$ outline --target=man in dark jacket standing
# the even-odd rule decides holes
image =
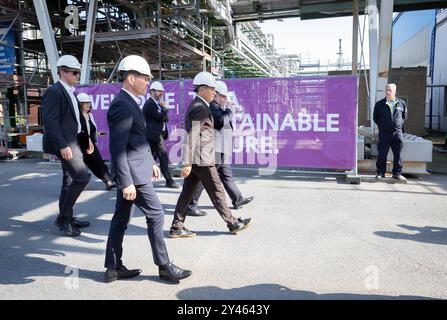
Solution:
[[[392,173],[393,179],[399,179],[402,171],[402,158],[401,153],[403,146],[403,126],[405,121],[408,117],[408,113],[406,105],[404,101],[396,97],[396,86],[394,83],[386,84],[385,91],[386,97],[380,101],[376,102],[373,115],[373,121],[377,124],[379,131],[378,156],[377,163],[376,161],[377,173],[376,178],[385,178],[386,168],[386,161],[390,146],[394,156]]]
[[[130,220],[132,204],[134,204],[146,215],[147,230],[154,262],[159,268],[159,275],[161,279],[176,283],[191,275],[191,271],[181,269],[170,262],[163,234],[164,210],[155,192],[151,178],[158,179],[160,174],[159,169],[154,163],[146,136],[145,120],[139,106],[140,102],[139,96],[145,96],[151,75],[149,64],[143,57],[131,55],[124,58],[120,63],[118,68],[123,79],[122,89],[112,102],[107,113],[107,118],[110,135],[109,143],[112,166],[112,171],[118,186],[117,191],[115,212],[111,222],[107,244],[105,262],[106,271],[105,276],[105,282],[112,282],[116,280],[134,277],[140,275],[141,269],[128,270],[123,264],[122,259],[123,249],[122,244],[125,231]]]
[[[168,110],[165,105],[165,103],[162,99],[164,91],[164,87],[160,82],[156,81],[151,84],[150,89],[150,93],[151,97],[147,100],[143,108],[143,114],[146,120],[147,136],[154,160],[159,159],[161,171],[166,181],[166,187],[171,188],[179,188],[179,186],[172,177],[169,170],[169,159],[164,142],[168,137],[168,133],[167,122],[169,121],[168,114]]]
[[[59,214],[54,224],[66,235],[73,237],[81,235],[79,228],[83,228],[89,226],[89,222],[77,220],[73,215],[73,208],[79,196],[89,182],[90,176],[83,160],[83,155],[78,142],[78,135],[81,131],[80,117],[80,113],[77,100],[74,94],[74,86],[79,80],[81,66],[76,58],[71,55],[62,55],[57,62],[58,74],[61,79],[48,89],[42,97],[42,116],[44,128],[43,143],[43,151],[57,156],[61,163],[63,174],[62,185],[59,200]]]

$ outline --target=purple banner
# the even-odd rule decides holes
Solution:
[[[224,80],[230,92],[230,100],[234,115],[234,132],[233,165],[254,165],[260,167],[293,167],[347,169],[354,169],[356,159],[355,148],[357,93],[357,76],[334,76],[330,77],[270,78],[250,79],[238,79]],[[193,93],[192,81],[184,81],[184,101],[190,101]]]
[[[110,160],[109,147],[109,138],[107,120],[107,111],[113,99],[119,92],[121,88],[121,84],[93,84],[89,85],[76,87],[76,94],[83,92],[91,96],[92,100],[92,113],[98,128],[98,148],[100,152],[105,160]],[[163,85],[165,89],[164,100],[167,104],[169,120],[168,125],[169,138],[165,145],[169,151],[175,144],[179,142],[182,134],[181,128],[182,126],[182,111],[180,110],[181,104],[179,100],[180,94],[180,83],[177,81],[164,81]],[[146,97],[142,96],[139,97],[141,101],[140,108],[143,108],[145,102],[150,97],[149,90]]]
[[[354,168],[356,159],[355,148],[357,93],[357,76],[332,76],[324,77],[274,78],[256,79],[237,79],[225,80],[230,92],[229,100],[235,116],[233,120],[234,127],[233,165],[254,165],[260,167],[286,167],[348,169]],[[184,112],[194,96],[192,80],[185,80],[182,87],[179,81],[164,81],[165,99],[170,109],[168,126],[170,133],[167,145],[171,162],[175,163],[180,161],[180,140],[183,134],[182,127]],[[106,133],[98,139],[99,148],[105,159],[109,159],[108,146],[108,133],[106,117],[108,106],[120,88],[120,84],[97,84],[77,88],[77,92],[85,92],[93,97],[93,112],[100,131]],[[144,104],[145,98],[141,97]]]

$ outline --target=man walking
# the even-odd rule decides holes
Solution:
[[[228,228],[231,233],[236,233],[248,227],[253,222],[251,218],[243,219],[233,216],[227,205],[224,190],[215,166],[214,141],[214,126],[213,117],[208,104],[213,101],[215,93],[216,81],[212,74],[208,72],[200,72],[193,80],[194,89],[196,96],[189,106],[185,116],[185,127],[186,133],[183,143],[182,162],[183,166],[181,175],[185,178],[182,191],[179,198],[175,209],[174,216],[170,232],[170,237],[174,238],[185,237],[192,237],[197,234],[193,231],[187,229],[184,225],[187,207],[192,198],[197,185],[201,181],[214,206],[226,223]]]
[[[146,120],[147,136],[154,159],[155,160],[159,159],[161,171],[166,181],[166,187],[175,189],[180,187],[179,186],[172,177],[169,170],[169,158],[165,147],[164,140],[167,140],[168,134],[167,122],[169,121],[168,116],[168,110],[165,105],[165,103],[162,99],[164,92],[164,87],[160,82],[156,81],[151,84],[150,89],[150,93],[151,97],[147,100],[143,108],[143,114]]]
[[[48,89],[42,97],[42,116],[44,128],[43,143],[43,151],[57,156],[61,163],[63,175],[62,185],[59,200],[59,214],[54,224],[66,235],[73,237],[81,235],[79,228],[89,227],[89,222],[77,220],[73,215],[73,208],[79,196],[89,182],[90,176],[83,160],[83,155],[78,142],[78,135],[81,131],[80,114],[78,102],[74,94],[74,85],[79,81],[81,66],[76,57],[69,55],[62,55],[57,62],[58,74],[61,79]],[[94,147],[90,145],[89,149],[91,153]]]
[[[107,118],[110,135],[110,150],[113,173],[118,186],[117,191],[115,212],[111,222],[107,244],[105,262],[106,271],[105,276],[105,282],[134,277],[141,273],[140,269],[129,270],[123,265],[122,258],[123,250],[122,245],[124,234],[130,219],[132,205],[134,204],[146,215],[147,230],[154,262],[159,268],[159,275],[161,279],[176,283],[191,275],[191,271],[181,269],[170,262],[163,234],[164,210],[155,192],[151,178],[158,179],[160,174],[159,169],[154,163],[146,136],[145,121],[139,105],[140,101],[139,96],[145,96],[148,84],[152,76],[149,65],[143,57],[131,55],[124,58],[120,63],[118,69],[123,80],[122,88],[109,107]]]
[[[377,124],[379,131],[378,156],[377,163],[376,161],[377,173],[376,178],[380,179],[385,178],[386,168],[386,161],[390,146],[394,156],[393,162],[392,177],[395,179],[401,179],[402,165],[402,158],[401,153],[403,146],[403,125],[408,116],[408,113],[406,105],[404,101],[396,97],[396,86],[393,82],[386,85],[385,90],[386,97],[380,101],[376,102],[373,115],[373,121]]]
[[[215,154],[216,168],[220,179],[227,193],[232,201],[233,209],[240,209],[244,205],[252,201],[255,197],[244,198],[240,190],[234,181],[230,164],[233,146],[232,142],[233,138],[233,126],[232,122],[233,114],[231,108],[227,107],[228,93],[227,85],[222,81],[216,81],[216,93],[214,98],[209,107],[213,117],[215,133],[214,142],[215,140]],[[200,181],[197,186],[192,199],[188,207],[186,214],[192,216],[202,216],[207,214],[198,208],[198,201],[203,190],[203,185]]]

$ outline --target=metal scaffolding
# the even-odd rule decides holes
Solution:
[[[24,144],[26,140],[26,135],[35,130],[40,130],[40,120],[39,107],[42,88],[46,88],[49,83],[49,70],[46,64],[45,50],[37,50],[27,45],[28,39],[35,37],[36,30],[33,26],[35,14],[32,8],[25,1],[0,1],[0,22],[5,28],[0,39],[0,47],[10,49],[12,53],[6,58],[0,59],[0,105],[0,124],[3,131],[7,133],[8,139],[14,147]],[[10,41],[6,40],[10,36]]]
[[[255,22],[243,22],[234,24],[231,15],[230,1],[162,0],[129,1],[125,0],[59,0],[55,1],[27,0],[18,1],[0,0],[1,23],[7,24],[7,33],[12,32],[15,37],[14,43],[1,42],[0,46],[10,46],[16,51],[17,62],[12,63],[0,59],[0,65],[11,65],[13,72],[0,73],[0,121],[15,144],[24,144],[25,136],[35,131],[41,131],[38,106],[42,92],[58,78],[55,65],[58,57],[63,54],[72,54],[82,61],[81,84],[113,82],[117,80],[117,65],[124,56],[131,54],[142,55],[149,61],[154,74],[161,80],[188,79],[204,69],[210,71],[218,77],[254,77],[289,76],[298,69],[297,56],[279,54],[274,47],[273,35],[264,35]]]

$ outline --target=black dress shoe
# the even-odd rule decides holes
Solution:
[[[172,263],[167,264],[162,266],[159,266],[159,275],[162,280],[165,280],[174,283],[178,284],[183,279],[188,277],[193,273],[189,270],[185,270],[178,267]]]
[[[67,236],[71,237],[75,237],[80,235],[81,233],[75,226],[70,223],[66,222],[62,222],[58,220],[57,219],[54,223],[59,229],[61,231]]]
[[[254,198],[254,196],[250,196],[252,197],[244,198],[243,199],[239,201],[233,202],[233,209],[237,210],[238,209],[242,208],[243,205],[247,204],[253,200]]]
[[[126,266],[121,266],[120,268],[116,269],[107,269],[105,273],[104,279],[106,283],[108,283],[121,279],[125,279],[134,277],[139,275],[142,271],[141,269],[134,269],[130,270],[125,267]]]
[[[197,208],[191,209],[188,208],[186,212],[186,215],[189,216],[203,216],[207,215],[207,212],[204,211]]]
[[[106,184],[106,190],[111,190],[112,188],[116,188],[117,186],[117,184],[113,181],[107,181]]]
[[[238,220],[235,224],[231,225],[228,226],[230,232],[234,234],[249,227],[249,226],[252,222],[252,218],[242,219],[243,218],[238,218]]]
[[[81,228],[85,228],[89,226],[91,224],[87,221],[82,221],[78,220],[75,218],[73,218],[71,222],[71,224],[75,227],[79,229]]]
[[[170,229],[169,236],[171,238],[187,238],[196,236],[196,233],[186,228],[180,229],[175,229],[171,227]]]
[[[178,189],[181,186],[173,180],[169,182],[168,183],[167,181],[165,186],[168,188]]]

